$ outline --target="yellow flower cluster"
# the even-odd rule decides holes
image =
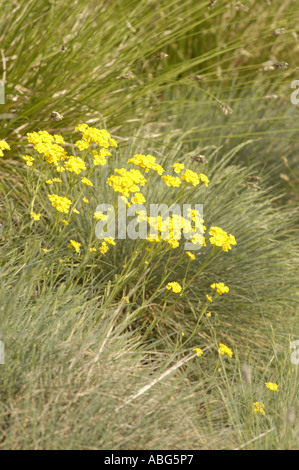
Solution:
[[[56,183],[60,183],[62,182],[61,178],[58,178],[54,177],[54,178],[46,180],[45,181],[46,184],[51,185],[56,182]]]
[[[68,246],[69,249],[74,249],[76,253],[80,253],[80,251],[81,243],[75,241],[71,239],[70,242],[70,244]]]
[[[130,193],[139,192],[141,191],[138,185],[144,186],[147,181],[139,170],[133,169],[129,171],[123,168],[119,169],[114,170],[117,175],[112,175],[108,178],[107,183],[109,186],[113,187],[114,191],[118,192],[124,196],[129,198]]]
[[[82,177],[81,180],[82,183],[87,186],[91,186],[92,188],[93,184],[88,178],[84,177]]]
[[[254,402],[253,404],[254,408],[254,411],[257,413],[261,413],[259,414],[265,415],[265,409],[264,409],[265,407],[263,403],[258,402]]]
[[[143,194],[139,192],[137,193],[135,193],[133,197],[131,199],[131,203],[134,204],[142,204],[146,202],[146,200]]]
[[[209,233],[212,236],[209,240],[211,244],[222,248],[222,250],[226,252],[231,249],[231,245],[236,245],[236,241],[234,236],[230,234],[228,235],[224,230],[219,227],[215,226],[213,226],[212,228],[211,226]]]
[[[99,129],[91,127],[84,123],[77,125],[76,130],[82,133],[82,139],[76,142],[76,144],[80,150],[84,150],[84,149],[88,148],[90,143],[94,143],[100,146],[105,148],[112,147],[117,147],[117,143],[115,139],[111,138],[110,134],[107,130],[103,129]]]
[[[217,294],[221,295],[229,292],[229,288],[222,282],[220,283],[215,283],[211,284],[210,288],[215,289],[216,287]]]
[[[66,197],[62,197],[57,195],[51,194],[47,196],[48,197],[52,204],[52,206],[56,208],[58,212],[67,213],[69,212],[70,205],[72,204],[72,201]]]
[[[276,383],[268,382],[264,384],[266,385],[266,387],[271,391],[278,391],[279,389],[278,390],[278,385]]]
[[[185,183],[190,183],[194,186],[197,186],[200,182],[198,175],[198,174],[191,170],[187,169],[186,169],[184,173],[181,176],[182,180],[185,181],[187,182]]]
[[[63,144],[65,143],[64,138],[60,135],[55,134],[54,136],[53,136],[46,131],[38,131],[40,132],[27,133],[28,141],[28,142],[33,144],[35,145],[41,143],[46,143],[44,144],[52,143]]]
[[[175,173],[179,174],[185,167],[185,165],[180,163],[175,163],[172,165],[172,169],[173,168]]]
[[[67,160],[64,165],[65,169],[71,172],[73,172],[80,175],[81,171],[86,170],[85,162],[79,157],[72,156],[68,156],[67,159]]]
[[[21,157],[25,162],[28,167],[32,166],[34,161],[34,158],[30,156],[26,155]]]
[[[138,222],[146,221],[151,229],[151,233],[147,240],[151,242],[156,242],[165,241],[173,248],[177,248],[179,245],[179,241],[182,237],[182,230],[185,234],[189,233],[192,234],[196,229],[190,225],[190,221],[179,215],[174,214],[170,217],[163,217],[159,216],[155,217],[146,215],[145,211],[138,211]],[[199,244],[205,247],[205,240],[201,233],[195,233],[193,237],[189,240],[194,244]],[[194,260],[195,256],[187,253],[190,258]],[[205,230],[205,227],[201,225],[197,229]]]
[[[162,176],[162,178],[165,182],[167,186],[172,187],[170,186],[176,187],[180,186],[181,182],[180,178],[179,177],[175,177],[168,175],[164,175],[166,176]]]
[[[107,243],[106,242],[102,242],[101,247],[100,246],[99,250],[102,255],[106,254],[106,252],[107,252],[109,248]]]
[[[233,354],[232,350],[225,345],[226,344],[221,343],[219,344],[219,348],[218,350],[221,355],[225,355],[225,354],[229,356],[231,358]]]
[[[32,214],[30,214],[32,218],[36,221],[40,220],[41,215],[39,212],[39,214],[32,212],[30,213]]]
[[[36,151],[40,154],[44,156],[49,164],[54,164],[57,168],[59,162],[65,160],[66,156],[66,151],[59,145],[64,143],[64,138],[60,135],[55,135],[53,136],[46,131],[38,131],[40,132],[27,133],[28,142],[33,144]]]
[[[93,150],[92,152],[93,156],[94,157],[93,162],[95,166],[99,165],[104,166],[106,163],[107,162],[106,157],[112,155],[110,151],[109,151],[105,148],[103,148],[99,150],[101,151],[97,151]]]
[[[97,221],[105,220],[107,219],[107,215],[106,215],[101,212],[95,212],[93,216],[93,218]]]
[[[202,348],[194,348],[193,351],[196,352],[197,357],[200,357],[203,353],[204,352],[200,349]]]
[[[182,288],[179,283],[175,282],[170,282],[166,285],[166,289],[171,290],[175,293],[180,293],[182,289]]]
[[[186,181],[186,183],[190,183],[194,186],[196,186],[200,184],[201,182],[204,183],[205,186],[208,186],[209,180],[207,176],[203,174],[198,174],[191,170],[187,169],[186,170],[182,175],[181,177],[183,181]]]
[[[156,159],[154,156],[150,155],[136,154],[133,158],[129,159],[128,162],[130,164],[134,164],[139,167],[144,168],[146,173],[151,169],[158,173],[160,175],[162,175],[165,171],[161,165],[157,164],[156,163]]]
[[[117,245],[112,237],[105,237],[105,238],[101,245],[99,249],[100,253],[104,255],[108,251],[109,247],[108,245]]]
[[[8,150],[12,149],[10,147],[5,140],[0,140],[0,157],[3,157],[4,155],[3,150]]]

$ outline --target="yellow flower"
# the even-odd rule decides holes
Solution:
[[[98,165],[104,166],[106,164],[107,160],[106,161],[106,156],[111,156],[112,154],[107,149],[103,148],[98,152],[96,151],[92,151],[94,158],[93,162],[95,166]]]
[[[212,298],[207,294],[206,295],[206,299],[210,302],[212,302]]]
[[[63,219],[61,219],[61,223],[65,225],[69,225],[69,222],[67,220]]]
[[[146,200],[142,193],[139,192],[135,193],[133,198],[131,199],[131,203],[134,204],[142,204],[147,201]]]
[[[86,170],[85,162],[79,157],[70,156],[68,157],[67,158],[67,162],[65,162],[64,166],[68,171],[73,172],[80,175],[81,171]]]
[[[56,208],[59,212],[66,213],[70,212],[69,211],[69,208],[72,203],[73,202],[69,199],[65,197],[61,197],[57,195],[52,194],[47,196],[52,203],[52,206]]]
[[[222,228],[215,226],[210,228],[209,234],[211,235],[210,242],[212,244],[219,247],[222,247],[222,250],[226,252],[231,249],[231,245],[236,245],[236,241],[234,236],[230,234],[229,236]]]
[[[171,187],[176,187],[180,186],[181,182],[180,178],[171,176],[169,175],[164,175],[166,176],[162,176],[162,178],[165,182],[167,186]]]
[[[99,250],[101,254],[105,254],[108,250],[109,248],[106,242],[102,242],[102,244],[100,248],[99,249]]]
[[[255,402],[253,403],[254,409],[254,411],[257,413],[261,413],[259,414],[265,415],[264,404],[259,402]]]
[[[94,247],[92,247],[88,250],[91,252],[95,252],[98,250]]]
[[[83,199],[82,199],[85,204],[89,204],[89,200],[88,199],[84,197]]]
[[[266,384],[265,382],[266,387],[271,391],[279,391],[278,386],[276,383],[267,382]]]
[[[75,144],[79,149],[80,150],[82,151],[89,148],[90,144],[87,141],[83,140],[78,140]]]
[[[213,290],[214,289],[216,288],[217,292],[217,294],[222,295],[223,293],[227,293],[229,292],[229,288],[222,282],[220,283],[214,283],[210,286]]]
[[[128,160],[128,163],[134,164],[141,167],[142,168],[144,168],[146,173],[151,169],[158,173],[160,176],[164,171],[164,170],[161,165],[157,164],[156,163],[156,159],[154,156],[150,155],[136,154],[134,157]]]
[[[203,354],[203,350],[202,352],[201,348],[194,348],[193,351],[195,351],[197,354],[196,353],[197,357],[199,357]]]
[[[207,176],[201,173],[198,175],[201,182],[204,183],[205,186],[207,187],[209,183],[209,180]]]
[[[56,134],[54,134],[54,142],[58,144],[64,144],[65,142],[63,136]]]
[[[106,183],[114,189],[114,191],[119,192],[123,196],[127,198],[132,193],[139,192],[140,190],[138,185],[144,186],[147,181],[139,170],[134,169],[129,171],[123,168],[119,169],[116,168],[115,171],[116,175],[112,175],[108,178]]]
[[[182,180],[192,184],[193,186],[197,186],[200,182],[198,175],[194,172],[192,170],[186,169],[186,171],[182,174],[181,178]]]
[[[49,250],[45,248],[42,249],[45,254],[49,252],[51,250]]]
[[[107,215],[104,214],[100,211],[96,212],[95,212],[93,216],[93,217],[96,221],[105,220],[107,219]]]
[[[166,289],[171,290],[175,293],[180,293],[182,289],[182,288],[179,283],[175,282],[170,282],[166,285]]]
[[[37,214],[33,212],[31,212],[31,217],[36,221],[40,220],[41,214],[39,214],[41,213]]]
[[[38,131],[40,132],[27,133],[28,142],[33,144],[35,145],[41,143],[48,144],[53,142],[54,141],[54,137],[46,131]]]
[[[73,240],[70,240],[70,244],[68,246],[69,249],[74,249],[77,253],[81,253],[80,252],[81,243],[77,242]]]
[[[181,171],[182,170],[185,168],[185,165],[181,163],[175,163],[171,166],[173,167],[175,173],[179,174]]]
[[[39,137],[32,139],[32,141],[28,138],[29,142],[33,143],[36,141],[34,148],[37,152],[45,157],[47,162],[56,166],[57,167],[59,161],[65,160],[67,154],[65,150],[59,145],[53,142],[53,138],[50,134],[46,133],[45,136]],[[38,133],[32,133],[35,134],[40,134]]]
[[[193,260],[196,258],[194,254],[192,252],[186,251],[186,253],[192,261]]]
[[[33,157],[26,155],[21,157],[24,161],[25,161],[26,165],[30,167],[31,166],[33,165],[34,159]]]
[[[0,140],[0,157],[3,157],[4,155],[3,150],[8,150],[12,149],[10,147],[5,140]]]
[[[102,147],[106,148],[111,147],[117,147],[117,143],[115,139],[111,138],[110,134],[107,130],[103,129],[99,129],[91,127],[84,123],[77,125],[76,130],[82,133],[82,141],[77,141],[81,143],[78,144],[83,147],[85,145],[81,142],[84,141],[90,143],[95,143]]]
[[[221,355],[225,355],[226,354],[231,358],[233,354],[232,350],[225,345],[221,343],[219,344],[219,348],[218,350]]]
[[[53,180],[51,179],[49,179],[44,182],[49,185],[53,184]]]
[[[124,298],[123,296],[121,300],[127,302],[125,303],[129,304],[129,297],[128,296],[124,296]]]
[[[56,171],[60,173],[66,170],[65,169],[63,166],[61,166],[57,165],[56,167]]]
[[[111,147],[118,147],[117,141],[113,138],[110,138],[109,145]]]
[[[206,315],[207,317],[211,317],[211,312],[207,312]]]
[[[74,215],[75,214],[80,214],[80,213],[75,207],[73,210]]]
[[[82,177],[81,180],[82,183],[87,186],[93,186],[93,183],[87,178],[86,177]]]
[[[116,243],[114,239],[115,238],[109,237],[105,237],[104,241],[107,243],[112,245],[116,245]]]

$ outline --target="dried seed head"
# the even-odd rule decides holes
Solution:
[[[286,424],[290,426],[292,426],[295,422],[295,417],[296,419],[295,413],[295,409],[293,407],[289,407],[286,413]]]
[[[291,181],[290,180],[290,178],[288,177],[289,176],[283,173],[281,173],[280,176],[281,179],[287,182]]]
[[[247,57],[251,57],[252,55],[250,52],[243,48],[239,48],[241,49],[239,51],[240,55]]]
[[[262,178],[258,176],[249,176],[249,179],[253,181],[259,182],[262,181]]]
[[[126,24],[129,29],[134,33],[138,32],[137,31],[132,25],[129,21],[126,21]]]
[[[238,1],[235,5],[236,9],[238,10],[242,10],[246,12],[250,11],[249,10],[249,7],[248,7],[244,5],[240,2]]]
[[[191,155],[191,158],[195,161],[200,162],[198,163],[204,164],[208,163],[208,162],[207,158],[203,155]]]
[[[280,35],[285,33],[285,28],[277,28],[277,30],[276,28],[272,34],[275,35]]]
[[[199,75],[197,74],[193,76],[192,79],[196,81],[204,81],[205,79],[206,78],[202,75]]]
[[[61,47],[61,51],[64,52],[67,50],[67,44],[63,44]]]
[[[253,189],[255,191],[256,191],[263,189],[256,184],[252,182],[246,182],[245,184],[249,187]]]
[[[10,94],[8,94],[7,97],[7,99],[12,100],[10,101],[16,102],[18,99],[18,95]]]
[[[287,158],[283,156],[282,155],[281,159],[284,165],[288,168],[289,168],[289,164]]]
[[[274,65],[276,68],[281,69],[287,69],[289,64],[287,62],[281,61],[280,62],[276,62]]]
[[[266,95],[265,98],[268,99],[277,99],[280,97],[278,95],[274,94],[272,95]]]
[[[248,364],[242,364],[241,369],[242,376],[245,383],[248,387],[251,385],[251,370]]]
[[[130,71],[127,72],[115,78],[118,80],[121,79],[135,79],[136,77],[134,73]]]
[[[163,59],[167,57],[169,57],[167,56],[169,55],[164,52],[160,52],[156,54],[156,58]]]
[[[63,116],[59,113],[55,111],[54,111],[50,113],[50,118],[54,120],[55,121],[61,121],[63,118]]]
[[[263,65],[263,70],[266,71],[270,71],[275,70],[275,61],[271,60],[264,62]]]
[[[223,113],[226,115],[232,114],[233,110],[231,109],[229,105],[219,100],[218,99],[218,103]]]

